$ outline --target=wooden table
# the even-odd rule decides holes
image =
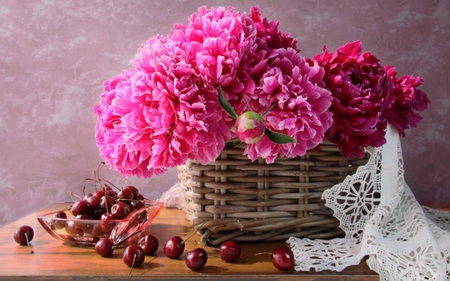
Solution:
[[[178,280],[184,279],[233,280],[241,279],[246,280],[342,280],[379,280],[379,276],[368,268],[364,261],[358,266],[350,267],[341,272],[297,272],[293,270],[286,272],[277,270],[270,261],[270,253],[274,248],[284,245],[284,242],[256,243],[242,244],[242,255],[236,263],[225,263],[220,259],[217,248],[205,247],[208,253],[208,261],[205,267],[200,271],[194,272],[187,268],[184,261],[184,254],[178,259],[172,260],[166,257],[161,250],[166,240],[175,235],[185,238],[194,230],[185,219],[182,210],[164,208],[148,229],[160,240],[160,247],[154,256],[147,256],[144,264],[133,269],[129,277],[130,269],[122,262],[122,256],[123,250],[117,248],[111,258],[103,258],[96,254],[93,248],[68,246],[52,237],[41,227],[36,218],[39,213],[52,211],[60,206],[56,204],[38,212],[34,213],[0,228],[0,280],[143,280],[154,279],[161,280],[165,279]],[[26,224],[32,226],[35,231],[35,236],[31,244],[35,254],[31,254],[26,246],[21,246],[15,243],[12,236],[16,228]],[[197,240],[196,234],[186,242],[186,252],[197,247],[203,247]]]

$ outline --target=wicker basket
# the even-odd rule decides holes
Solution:
[[[263,158],[254,162],[243,155],[244,145],[228,144],[216,161],[206,165],[189,162],[179,168],[180,185],[184,192],[186,218],[198,227],[202,241],[216,246],[228,240],[243,241],[268,241],[285,240],[292,236],[314,238],[332,238],[340,236],[343,232],[339,228],[338,221],[332,216],[332,212],[324,206],[324,202],[321,198],[323,191],[344,180],[346,176],[355,172],[358,166],[363,165],[367,162],[367,158],[343,158],[335,144],[323,143],[318,152],[308,152],[305,156],[294,158],[279,158],[272,164],[266,164]]]

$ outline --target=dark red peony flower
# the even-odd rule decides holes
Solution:
[[[361,148],[370,146],[379,147],[385,143],[385,129],[387,125],[387,120],[383,113],[385,109],[390,107],[394,100],[391,94],[393,84],[384,68],[380,64],[378,58],[369,52],[361,53],[361,41],[355,41],[338,48],[335,52],[328,52],[325,45],[323,54],[317,54],[313,59],[326,70],[322,86],[331,91],[333,100],[330,109],[333,115],[333,122],[329,130],[325,133],[325,137],[330,141],[337,144],[342,154],[346,157],[356,156],[363,157],[365,152]],[[310,60],[310,65],[314,62]]]
[[[394,67],[387,65],[385,68],[395,87],[392,93],[395,98],[395,102],[385,112],[387,120],[395,126],[401,136],[405,137],[405,130],[411,127],[416,127],[422,118],[417,112],[426,110],[430,101],[425,93],[417,88],[419,86],[423,83],[423,79],[419,76],[405,75],[399,78],[396,77],[397,73]]]

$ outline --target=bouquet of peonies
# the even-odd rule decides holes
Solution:
[[[211,8],[201,7],[189,19],[189,24],[177,24],[167,36],[158,35],[151,38],[139,48],[130,69],[106,81],[101,99],[94,109],[97,119],[96,138],[100,153],[108,165],[126,176],[148,177],[160,174],[172,167],[185,164],[187,160],[195,160],[204,165],[216,159],[227,142],[238,139],[248,144],[244,152],[250,159],[265,158],[267,163],[273,163],[278,156],[293,158],[317,147],[326,139],[338,145],[342,154],[347,157],[364,155],[363,147],[384,145],[387,122],[391,122],[403,137],[408,127],[416,127],[421,118],[417,112],[426,109],[429,102],[425,93],[416,88],[423,83],[421,77],[409,76],[397,77],[394,66],[381,66],[377,57],[368,52],[362,53],[360,41],[349,43],[333,52],[324,51],[313,58],[302,58],[295,39],[278,30],[278,22],[265,19],[257,7],[252,7],[248,15],[230,7]]]

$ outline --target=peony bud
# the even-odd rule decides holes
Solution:
[[[262,118],[258,113],[252,111],[248,111],[238,116],[236,123],[236,133],[239,139],[243,142],[247,144],[253,144],[257,142],[264,136],[265,130],[264,122]]]

